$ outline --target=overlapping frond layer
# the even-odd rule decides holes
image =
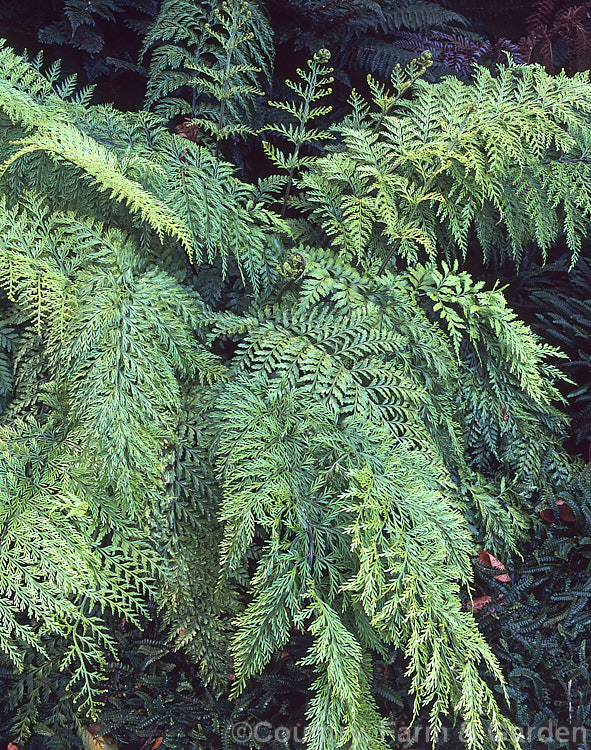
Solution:
[[[323,159],[302,179],[311,218],[319,222],[335,247],[341,248],[350,257],[381,256],[386,264],[395,255],[412,261],[434,255],[438,247],[450,257],[462,257],[474,238],[480,245],[486,259],[494,248],[505,248],[518,261],[524,246],[535,242],[544,254],[558,237],[564,236],[575,260],[591,218],[589,142],[591,110],[589,103],[589,84],[586,75],[549,77],[540,66],[513,66],[499,69],[496,75],[480,67],[471,86],[451,77],[435,85],[417,80],[412,99],[400,98],[385,110],[383,89],[374,86],[379,113],[372,114],[368,105],[358,97],[353,98],[354,114],[337,129],[343,135],[344,147]]]
[[[0,53],[4,74],[0,87],[0,110],[10,122],[0,139],[3,181],[13,198],[26,187],[50,196],[57,208],[82,207],[90,215],[105,221],[114,221],[127,231],[144,232],[151,230],[162,240],[170,238],[179,242],[196,263],[211,262],[219,255],[225,268],[230,259],[237,264],[246,284],[268,288],[272,282],[282,237],[288,229],[276,215],[253,203],[253,189],[235,177],[233,167],[217,159],[206,149],[169,134],[159,119],[146,113],[121,114],[108,107],[87,108],[60,100],[42,75],[18,59],[10,50],[2,49]]]
[[[491,671],[502,681],[498,666],[458,599],[458,586],[470,578],[471,541],[465,511],[492,549],[501,542],[514,550],[528,525],[527,510],[532,495],[552,472],[561,471],[559,448],[563,421],[551,404],[560,395],[550,382],[556,371],[545,362],[551,352],[508,309],[499,289],[487,291],[464,272],[419,265],[403,273],[361,272],[338,257],[307,248],[305,271],[280,303],[249,309],[245,315],[221,313],[205,315],[211,338],[228,337],[236,341],[232,380],[216,398],[214,449],[223,490],[222,519],[225,523],[222,560],[227,576],[239,571],[253,546],[260,546],[250,603],[241,617],[233,646],[238,691],[288,641],[291,627],[309,630],[314,642],[303,663],[314,665],[319,674],[309,708],[311,747],[320,750],[350,741],[353,747],[383,748],[364,655],[366,649],[384,650],[390,644],[405,650],[417,705],[430,705],[434,731],[450,704],[470,723],[475,748],[485,743],[485,716],[506,728],[489,687],[482,681],[478,670]],[[475,648],[460,657],[458,634]],[[340,700],[340,690],[356,699]]]

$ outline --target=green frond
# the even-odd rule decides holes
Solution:
[[[514,259],[519,261],[523,247],[534,241],[543,253],[563,235],[575,261],[589,223],[591,202],[586,187],[590,161],[585,157],[589,135],[588,81],[583,75],[550,77],[538,66],[515,66],[499,69],[495,76],[481,67],[471,86],[449,77],[437,85],[415,80],[412,99],[400,98],[385,105],[382,90],[374,87],[380,113],[373,115],[364,110],[338,128],[345,144],[338,154],[319,159],[312,170],[303,175],[300,185],[307,195],[302,207],[319,223],[335,245],[343,248],[347,257],[382,256],[384,267],[394,255],[414,261],[433,253],[436,246],[446,248],[447,257],[464,257],[472,234],[476,236],[485,258],[506,239]],[[360,206],[366,215],[365,226],[380,230],[377,238],[362,230]]]
[[[217,397],[215,449],[219,479],[223,487],[221,518],[225,523],[222,557],[227,576],[239,569],[253,545],[261,546],[250,588],[253,599],[240,621],[233,648],[238,690],[285,644],[291,626],[306,627],[319,639],[312,648],[310,661],[347,686],[346,670],[360,677],[352,646],[345,649],[349,657],[325,653],[320,634],[327,622],[316,633],[305,605],[313,586],[340,624],[339,645],[354,637],[393,645],[405,651],[417,705],[430,705],[433,731],[452,704],[472,728],[474,748],[485,746],[485,721],[492,720],[500,737],[508,728],[489,687],[475,677],[479,670],[490,671],[502,682],[500,670],[469,614],[461,610],[458,585],[470,581],[471,537],[464,515],[468,516],[492,549],[499,534],[508,549],[515,550],[528,526],[526,505],[557,453],[562,421],[550,403],[560,395],[549,382],[545,358],[551,354],[509,311],[499,290],[485,291],[463,271],[422,265],[396,274],[364,273],[334,256],[307,249],[304,268],[280,303],[250,309],[242,316],[228,313],[206,314],[211,338],[230,337],[236,341],[232,378]],[[343,706],[330,679],[319,676],[309,711],[314,748],[329,748],[339,722],[345,722],[359,745],[380,747],[375,719],[363,724],[374,708],[366,688],[350,686],[351,695],[360,689],[359,716],[328,715],[324,705]],[[534,419],[540,422],[535,439],[540,460],[519,458],[509,446],[531,439]],[[490,421],[488,453],[480,452],[472,427],[484,411]],[[356,610],[368,620],[369,633],[358,633],[345,614]],[[501,485],[485,454],[506,462]],[[485,349],[488,357],[478,378],[472,376]],[[469,641],[475,648],[468,657],[456,645]]]
[[[334,80],[332,76],[333,70],[328,64],[330,53],[325,48],[315,53],[312,59],[307,61],[308,70],[297,69],[300,80],[295,82],[289,80],[285,83],[295,94],[297,98],[293,101],[270,101],[269,105],[287,114],[293,122],[272,124],[264,127],[263,132],[273,133],[290,144],[290,152],[286,153],[265,139],[263,146],[266,154],[274,166],[287,173],[285,177],[285,185],[281,215],[285,215],[294,178],[304,167],[309,168],[314,162],[314,158],[300,153],[302,148],[320,144],[333,138],[331,134],[309,126],[311,121],[330,112],[332,107],[313,104],[331,93],[330,85]]]
[[[275,215],[254,202],[252,188],[236,179],[234,167],[213,157],[206,148],[197,146],[168,133],[159,119],[146,113],[122,115],[109,107],[99,107],[86,111],[79,105],[64,102],[51,92],[45,79],[33,71],[47,98],[47,103],[37,103],[29,92],[32,85],[7,67],[9,75],[4,88],[5,98],[0,92],[0,109],[13,119],[0,140],[0,150],[5,160],[0,168],[3,182],[12,197],[19,195],[24,187],[49,196],[55,207],[68,209],[83,202],[87,214],[106,222],[111,222],[118,202],[117,222],[124,231],[145,233],[152,229],[163,243],[170,238],[179,241],[196,264],[221,256],[225,275],[229,258],[235,258],[243,281],[257,290],[271,287],[283,237],[288,234],[288,226]]]
[[[112,498],[95,482],[93,467],[87,456],[72,441],[66,448],[59,428],[17,421],[13,425],[0,427],[0,451],[2,455],[0,478],[1,568],[0,581],[2,616],[1,647],[18,668],[23,669],[23,646],[43,650],[43,636],[50,634],[67,638],[70,644],[60,665],[70,673],[70,685],[79,690],[79,709],[96,713],[101,664],[114,652],[115,643],[92,610],[110,610],[136,621],[139,613],[144,611],[144,594],[154,590],[145,568],[154,562],[145,537],[133,524],[121,520],[110,527],[110,539],[106,539],[104,523],[113,508]],[[23,625],[23,613],[29,618]]]
[[[231,137],[255,132],[245,121],[262,95],[261,84],[269,85],[273,55],[272,32],[261,7],[251,0],[215,0],[196,5],[186,0],[165,0],[153,26],[145,37],[141,59],[150,54],[149,78],[145,106],[152,107],[165,119],[169,120],[178,115],[184,115],[192,125],[210,133],[218,150],[220,143]]]

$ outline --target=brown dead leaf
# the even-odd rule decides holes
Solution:
[[[100,735],[101,728],[99,725],[91,724],[84,729],[83,732],[82,739],[85,750],[118,750],[118,747],[114,739],[108,735]]]
[[[497,570],[506,571],[506,566],[485,550],[480,550],[478,556],[478,561],[485,566]],[[499,575],[495,575],[495,579],[502,582],[511,583],[511,579],[509,574],[505,572]]]
[[[575,523],[576,520],[571,507],[562,500],[558,500],[556,504],[558,507],[558,519],[565,523]],[[547,522],[552,523],[556,521],[555,513],[550,509],[546,509],[540,512],[541,518]]]

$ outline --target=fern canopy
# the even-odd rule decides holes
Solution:
[[[159,605],[168,646],[187,649],[197,663],[202,691],[235,700],[279,655],[297,628],[306,642],[297,666],[309,676],[305,739],[310,750],[386,750],[387,729],[372,689],[372,658],[403,654],[417,715],[424,710],[435,737],[449,711],[462,720],[470,749],[520,747],[502,707],[506,676],[462,598],[472,585],[472,562],[479,546],[508,559],[532,533],[532,510],[538,496],[563,493],[579,470],[560,447],[565,434],[555,350],[533,334],[507,305],[500,286],[489,288],[459,266],[471,242],[486,254],[500,244],[517,261],[524,246],[535,241],[544,253],[562,232],[575,258],[588,223],[589,83],[582,76],[549,78],[542,69],[511,66],[494,75],[481,68],[471,86],[449,78],[437,84],[420,83],[429,57],[393,74],[390,89],[370,78],[371,103],[354,94],[351,114],[325,134],[313,119],[329,113],[320,101],[332,81],[326,51],[319,52],[291,85],[297,101],[273,103],[292,123],[267,123],[266,132],[287,139],[289,154],[268,143],[265,150],[280,173],[254,186],[240,179],[211,142],[200,145],[170,133],[160,115],[93,105],[5,47],[0,48],[0,280],[2,291],[0,327],[0,454],[0,648],[11,666],[10,697],[19,742],[37,732],[43,701],[65,702],[78,690],[77,722],[94,719],[109,660],[118,650],[107,624],[115,617],[140,624],[150,606]],[[152,55],[151,103],[187,84],[208,98],[219,116],[211,132],[219,144],[245,116],[238,99],[252,103],[261,57],[269,63],[260,10],[248,3],[202,4],[193,14],[178,0],[162,6],[177,19],[169,28],[160,15],[144,46]],[[30,677],[36,657],[47,653],[52,686],[41,696]],[[206,75],[198,44],[227,65]],[[158,45],[165,40],[186,43],[189,58]],[[282,217],[269,206],[277,186],[284,189]],[[186,79],[189,61],[202,78]],[[300,151],[321,144],[322,155]],[[183,75],[168,78],[173,62]],[[54,717],[53,735],[65,727]],[[65,685],[58,670],[73,674]]]

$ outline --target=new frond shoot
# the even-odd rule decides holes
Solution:
[[[330,95],[333,78],[333,69],[329,66],[330,52],[324,48],[315,53],[313,57],[307,62],[308,70],[298,69],[299,81],[286,80],[286,84],[295,94],[294,100],[282,102],[278,101],[269,101],[269,105],[286,114],[286,121],[268,125],[262,131],[272,133],[290,144],[290,150],[286,152],[266,139],[262,143],[266,154],[276,168],[285,173],[283,197],[280,215],[285,216],[295,176],[313,164],[318,154],[306,154],[301,151],[306,148],[318,149],[320,145],[335,137],[324,129],[309,126],[312,120],[328,115],[331,111],[331,106],[317,105],[318,101]]]

